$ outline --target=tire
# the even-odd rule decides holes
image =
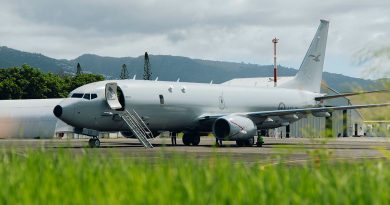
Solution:
[[[90,144],[88,145],[92,148],[96,148],[100,147],[100,140],[97,138],[91,138],[88,143]]]
[[[254,138],[255,137],[252,137],[246,140],[245,141],[245,145],[248,147],[252,147],[253,146],[255,141]]]
[[[190,146],[192,142],[192,139],[190,138],[192,138],[189,133],[185,133],[183,136],[182,140],[184,145],[186,146]]]
[[[198,134],[194,134],[192,138],[192,145],[194,146],[198,146],[200,142],[200,135]]]
[[[94,141],[94,147],[96,147],[96,148],[100,147],[100,141],[97,137]]]
[[[244,141],[242,140],[236,140],[236,144],[239,148],[240,147],[244,146]]]

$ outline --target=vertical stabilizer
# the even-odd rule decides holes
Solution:
[[[279,87],[298,89],[310,91],[319,93],[322,79],[322,75],[324,62],[327,39],[328,32],[329,22],[325,20],[321,20],[320,24],[316,33],[305,56],[297,74],[293,79],[287,82],[280,85]]]

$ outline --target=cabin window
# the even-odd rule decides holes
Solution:
[[[82,98],[83,97],[83,93],[76,93],[72,94],[71,98]]]
[[[160,103],[162,106],[164,103],[164,99],[163,95],[159,95]]]
[[[83,98],[89,100],[90,100],[90,96],[92,96],[88,93],[84,94]]]
[[[91,100],[97,98],[97,94],[91,94]]]

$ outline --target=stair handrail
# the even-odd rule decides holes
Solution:
[[[133,110],[133,111],[136,115],[141,123],[142,123],[144,128],[150,133],[148,135],[148,133],[146,134],[151,137],[148,138],[154,138],[153,133],[151,131],[142,119],[134,109]]]

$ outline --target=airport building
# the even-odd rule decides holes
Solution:
[[[364,121],[364,128],[363,128],[367,136],[380,137],[390,137],[390,121],[388,120],[381,120],[379,121]]]

